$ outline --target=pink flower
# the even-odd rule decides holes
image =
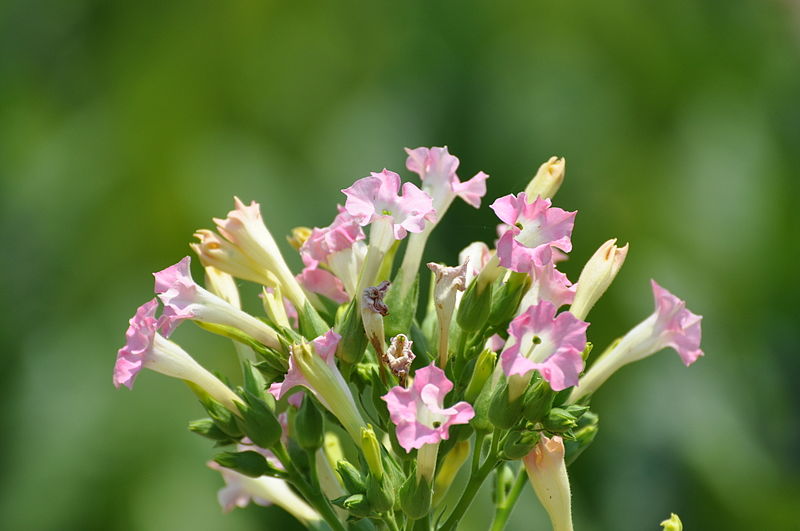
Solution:
[[[499,334],[494,334],[486,340],[484,348],[490,350],[494,352],[498,352],[502,350],[505,344],[506,340],[502,338]]]
[[[449,438],[449,426],[468,423],[474,416],[474,411],[471,405],[464,401],[459,402],[448,408],[443,407],[445,396],[453,389],[453,384],[445,375],[444,371],[432,364],[416,371],[412,387],[408,389],[398,386],[393,387],[387,394],[382,397],[387,404],[391,419],[397,427],[396,432],[399,444],[409,453],[414,448],[418,449],[427,444],[434,444]]]
[[[339,207],[339,213],[329,227],[312,229],[311,234],[300,249],[300,254],[307,255],[318,262],[325,263],[331,254],[351,248],[355,242],[365,239],[365,235],[357,220],[346,211],[343,207]]]
[[[577,384],[579,375],[583,369],[584,362],[581,354],[586,345],[586,330],[589,324],[579,320],[567,312],[563,312],[556,317],[556,307],[548,301],[542,301],[538,304],[530,307],[523,313],[511,321],[508,332],[514,339],[501,355],[503,369],[508,378],[515,375],[526,376],[536,369],[556,392]]]
[[[233,306],[226,301],[197,285],[191,277],[190,266],[190,258],[187,256],[176,264],[154,274],[155,280],[155,290],[164,305],[162,323],[165,336],[169,337],[174,330],[183,320],[192,319],[238,328],[271,348],[280,349],[277,333],[265,323]]]
[[[532,286],[521,303],[521,308],[537,304],[541,299],[553,303],[556,308],[572,303],[575,296],[577,285],[572,284],[566,275],[557,269],[554,262],[555,255],[552,248],[543,250],[540,256],[544,259],[544,263],[538,264],[532,261],[529,273],[533,280]],[[548,253],[552,256],[548,259],[546,258]]]
[[[413,150],[406,148],[408,156],[406,163],[407,169],[418,174],[423,182],[423,189],[432,196],[437,211],[444,210],[457,195],[476,209],[480,207],[481,199],[486,193],[486,186],[485,182],[489,175],[479,171],[474,177],[467,181],[461,182],[456,174],[459,163],[459,158],[449,154],[447,147],[436,147],[430,148],[420,147]]]
[[[122,384],[132,390],[137,374],[144,368],[172,377],[192,382],[203,389],[210,395],[234,413],[240,414],[235,404],[239,399],[226,385],[204,368],[178,345],[158,334],[157,330],[163,321],[154,317],[159,302],[154,299],[139,307],[134,316],[129,320],[130,325],[126,333],[126,343],[118,352],[113,374],[113,383],[118,389]]]
[[[350,299],[344,289],[344,286],[341,280],[328,271],[315,266],[304,268],[301,274],[296,277],[299,283],[307,290],[321,295],[339,304],[347,302]]]
[[[655,312],[631,330],[596,361],[581,379],[579,386],[574,389],[569,398],[570,403],[594,392],[615,372],[624,365],[643,359],[669,346],[677,351],[686,367],[695,362],[704,352],[700,349],[701,337],[701,323],[702,317],[693,313],[686,308],[685,302],[660,286],[651,279],[652,288],[655,301]]]
[[[576,212],[568,212],[558,208],[552,207],[549,199],[538,198],[530,205],[524,192],[516,196],[510,195],[499,198],[490,207],[503,222],[509,225],[509,229],[502,234],[497,244],[497,254],[503,267],[519,272],[525,273],[529,271],[532,264],[543,265],[550,259],[550,247],[555,247],[568,253],[571,249],[571,234]]]
[[[460,252],[458,256],[459,264],[467,263],[467,271],[465,285],[468,286],[471,282],[483,269],[489,261],[492,255],[488,247],[484,242],[477,241],[471,243]]]
[[[424,230],[425,221],[434,221],[436,216],[431,197],[411,183],[403,183],[402,188],[402,195],[398,195],[400,188],[400,178],[398,174],[385,169],[379,173],[372,172],[370,176],[358,180],[351,187],[341,190],[347,197],[344,209],[363,227],[381,218],[390,220],[393,227],[394,238],[398,240],[405,238],[408,232],[420,232]]]

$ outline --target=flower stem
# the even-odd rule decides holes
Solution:
[[[490,531],[501,531],[504,529],[508,519],[527,481],[527,475],[523,466],[521,467],[514,484],[511,490],[505,498],[502,503],[497,506],[494,519]]]

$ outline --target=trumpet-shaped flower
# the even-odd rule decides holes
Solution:
[[[374,172],[369,176],[358,180],[351,187],[341,190],[347,197],[344,209],[363,227],[380,219],[390,221],[394,239],[399,240],[405,238],[408,232],[421,232],[425,226],[425,221],[436,221],[436,211],[434,210],[431,197],[413,184],[407,182],[402,185],[402,194],[400,194],[401,182],[399,175],[385,169],[378,173]]]
[[[192,382],[203,389],[211,396],[234,413],[239,414],[235,403],[240,400],[228,387],[204,368],[178,345],[162,337],[157,330],[169,322],[169,317],[156,318],[155,314],[158,304],[157,299],[152,299],[138,308],[135,314],[129,321],[129,327],[126,333],[126,343],[118,352],[113,374],[113,383],[118,389],[122,384],[132,390],[136,378],[141,369],[147,368],[168,376]]]
[[[176,264],[154,274],[155,280],[155,290],[164,305],[164,315],[168,320],[163,328],[165,336],[169,337],[179,323],[186,319],[191,319],[234,327],[239,329],[272,348],[280,349],[277,333],[268,325],[194,283],[190,271],[190,258],[187,256]]]
[[[480,207],[481,199],[486,193],[486,180],[489,176],[481,171],[467,181],[461,182],[457,176],[456,171],[459,165],[459,159],[449,153],[447,147],[420,147],[413,150],[406,148],[408,156],[406,163],[407,169],[418,174],[423,183],[423,189],[431,195],[436,209],[440,217],[455,197],[460,197],[467,203],[476,208]]]
[[[471,405],[463,401],[459,402],[448,408],[444,407],[444,398],[453,388],[453,384],[445,375],[444,371],[434,365],[416,371],[412,387],[406,389],[397,385],[382,397],[387,404],[391,419],[395,425],[398,442],[407,452],[448,439],[450,426],[468,423],[474,416],[474,411]]]
[[[315,264],[312,266],[306,266],[301,273],[296,278],[305,289],[311,292],[322,295],[335,302],[341,304],[349,300],[348,294],[345,291],[344,286],[341,280],[330,272],[320,268]]]
[[[629,332],[598,359],[581,379],[580,384],[569,397],[569,402],[574,402],[587,395],[591,394],[615,372],[624,365],[642,359],[667,347],[673,348],[687,367],[696,361],[704,352],[700,349],[701,335],[701,323],[702,317],[693,313],[686,308],[685,302],[660,286],[652,279],[651,284],[655,301],[655,312]]]
[[[573,527],[571,511],[571,492],[564,459],[565,453],[565,448],[561,437],[555,436],[551,439],[543,436],[534,448],[523,460],[530,481],[537,496],[549,515],[554,531],[572,531]]]
[[[331,254],[349,249],[357,242],[364,239],[365,235],[358,221],[340,206],[339,213],[330,225],[324,228],[313,228],[300,249],[301,254],[307,255],[319,262],[325,263]]]
[[[510,195],[499,198],[490,206],[501,220],[509,226],[497,242],[497,254],[503,267],[519,272],[526,273],[530,271],[532,265],[543,265],[551,259],[550,248],[554,247],[566,252],[571,251],[572,244],[570,239],[576,212],[568,212],[552,206],[549,199],[539,198],[528,204],[526,193],[521,193],[516,196]]]
[[[303,386],[310,390],[323,406],[336,416],[354,440],[358,443],[361,437],[360,430],[365,424],[357,408],[353,397],[346,382],[336,365],[335,354],[341,336],[332,330],[314,339],[310,344],[304,343],[292,345],[289,360],[289,368],[283,382],[273,383],[268,390],[278,400],[298,386]]]
[[[570,311],[580,319],[585,319],[591,309],[608,288],[622,266],[625,260],[628,250],[627,244],[623,247],[616,247],[616,238],[607,241],[597,250],[584,267],[578,280],[577,289]]]
[[[582,352],[586,345],[586,331],[589,324],[579,320],[567,311],[556,316],[556,307],[548,301],[541,301],[511,321],[508,331],[515,341],[509,341],[501,356],[503,370],[510,381],[516,381],[511,378],[517,376],[524,378],[524,384],[528,383],[532,370],[537,370],[556,392],[577,384],[579,375],[584,366]]]

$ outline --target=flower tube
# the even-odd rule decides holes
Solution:
[[[575,295],[569,311],[579,319],[585,319],[591,309],[609,287],[624,263],[628,250],[628,243],[623,247],[616,247],[616,238],[607,241],[597,250],[584,267],[579,278]]]
[[[165,336],[169,337],[179,323],[186,319],[193,319],[237,328],[269,347],[277,350],[281,349],[277,334],[272,328],[260,320],[241,310],[196,284],[192,278],[189,268],[191,259],[187,256],[176,264],[154,274],[155,280],[155,290],[164,305],[164,315],[170,318],[165,329]]]
[[[685,302],[658,285],[655,281],[651,279],[651,284],[655,301],[655,312],[631,330],[605,353],[601,355],[580,380],[580,384],[571,393],[568,402],[573,403],[594,392],[615,372],[624,365],[642,359],[667,347],[674,348],[687,368],[704,354],[700,348],[702,316],[694,314],[685,307]]]
[[[549,515],[554,531],[572,531],[573,527],[571,511],[571,492],[564,459],[565,450],[562,438],[556,435],[551,439],[543,436],[531,452],[523,460],[530,481],[537,496]]]
[[[157,299],[152,299],[138,308],[135,314],[129,321],[130,325],[126,333],[126,344],[119,349],[113,375],[113,383],[118,389],[122,384],[132,390],[136,377],[143,367],[165,375],[194,383],[236,415],[241,414],[235,404],[241,401],[227,386],[203,367],[179,346],[160,335],[157,330],[169,322],[169,317],[156,318],[155,314],[158,304]]]
[[[438,343],[439,359],[439,367],[445,368],[448,358],[448,345],[451,321],[455,306],[457,292],[465,291],[466,285],[467,262],[457,267],[448,267],[432,262],[426,265],[435,274],[434,293],[434,303],[439,325],[439,339]]]

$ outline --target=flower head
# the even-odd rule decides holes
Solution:
[[[548,301],[541,301],[511,321],[508,331],[514,341],[508,343],[501,356],[503,370],[508,377],[516,375],[527,376],[532,370],[537,370],[556,392],[577,384],[579,374],[583,370],[584,362],[581,354],[586,345],[586,330],[589,324],[579,320],[568,312],[563,312],[556,317],[556,307]]]
[[[313,228],[300,249],[301,254],[306,255],[319,262],[325,263],[331,254],[351,248],[356,242],[364,239],[365,235],[358,221],[343,208],[339,206],[339,213],[331,224],[324,228]]]
[[[490,206],[501,220],[509,226],[497,242],[497,254],[503,267],[519,272],[525,273],[529,271],[532,264],[542,265],[551,259],[550,247],[554,247],[566,252],[571,251],[572,244],[570,239],[576,212],[568,212],[552,206],[549,199],[539,198],[528,204],[526,193],[521,193],[516,196],[510,195],[499,198]]]
[[[480,207],[481,199],[486,193],[486,180],[489,176],[483,172],[478,173],[468,181],[461,182],[457,176],[456,171],[459,165],[459,158],[449,154],[447,147],[436,147],[430,148],[420,147],[413,150],[406,148],[408,156],[406,163],[407,169],[418,174],[423,182],[423,189],[430,194],[438,211],[446,208],[455,197],[459,196],[467,203],[476,208]]]
[[[402,184],[402,193],[400,196],[400,175],[385,169],[379,173],[372,172],[370,176],[358,180],[351,187],[341,190],[347,197],[345,209],[361,226],[365,226],[380,218],[390,220],[393,228],[394,239],[404,239],[408,232],[420,232],[424,229],[426,221],[434,221],[436,216],[431,197],[416,186],[409,182]]]
[[[465,424],[474,417],[474,411],[471,405],[466,402],[459,402],[448,408],[443,407],[445,396],[453,389],[453,384],[445,375],[444,371],[433,365],[416,371],[412,387],[407,389],[396,385],[382,398],[387,404],[391,419],[396,426],[398,442],[408,452],[427,444],[434,444],[449,438],[449,427],[458,424]]]

